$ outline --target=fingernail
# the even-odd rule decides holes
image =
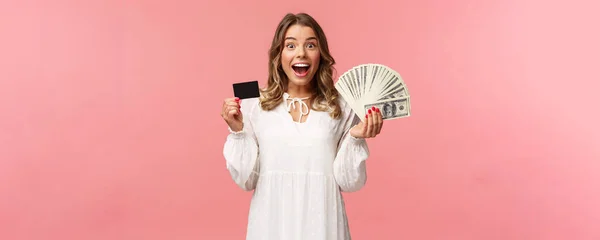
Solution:
[[[372,111],[371,110],[370,108],[368,111],[368,112],[370,115]]]
[[[380,112],[379,108],[376,108],[376,112]]]
[[[366,113],[365,118],[368,118],[368,114],[367,115]]]
[[[239,101],[240,100],[237,96],[235,99],[235,101]]]
[[[371,108],[374,110],[377,108],[374,106]]]

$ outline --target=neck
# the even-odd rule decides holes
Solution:
[[[288,85],[287,93],[292,97],[302,98],[307,97],[311,97],[312,95],[312,90],[310,89],[310,85],[300,86],[298,86],[290,84],[291,85]]]

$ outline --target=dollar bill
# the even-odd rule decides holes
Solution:
[[[410,116],[410,96],[402,96],[404,97],[393,98],[380,101],[372,103],[366,104],[364,106],[365,111],[367,111],[373,107],[380,108],[382,115],[382,119],[387,120],[395,119],[399,118],[408,117]]]
[[[408,95],[405,87],[401,86],[401,87],[394,89],[395,90],[391,92],[386,95],[382,96],[380,97],[382,98],[377,99],[378,101],[383,100],[391,99],[394,98],[398,98],[403,97]]]
[[[406,86],[401,76],[395,70],[380,64],[361,64],[350,69],[340,76],[335,84],[338,91],[351,107],[356,114],[364,121],[366,112],[374,106],[382,110],[384,119],[388,120],[410,116],[410,95]]]

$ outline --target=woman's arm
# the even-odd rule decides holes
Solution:
[[[226,139],[224,146],[223,152],[226,162],[226,166],[234,182],[241,188],[246,191],[249,191],[255,189],[259,174],[259,163],[258,158],[259,150],[257,140],[253,130],[253,125],[251,120],[254,109],[257,105],[255,99],[248,99],[242,101],[240,110],[243,118],[243,128],[241,131],[235,132],[229,129],[230,132]]]
[[[360,190],[366,183],[367,178],[366,165],[366,161],[370,154],[365,138],[356,138],[350,135],[350,129],[361,121],[352,110],[348,110],[344,112],[342,120],[343,133],[338,146],[338,151],[333,166],[334,177],[341,190],[345,192],[351,192]]]

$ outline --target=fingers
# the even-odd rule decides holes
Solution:
[[[381,112],[378,108],[374,107],[370,109],[369,109],[367,114],[366,116],[366,120],[367,120],[365,124],[366,125],[363,130],[364,131],[363,133],[365,137],[370,138],[374,137],[380,133],[383,122]]]
[[[234,117],[239,114],[240,114],[240,107],[241,107],[239,98],[226,98],[223,104],[221,116],[227,119]]]
[[[373,124],[374,120],[373,117],[373,113],[372,109],[369,109],[367,113],[366,123],[365,130],[365,137],[369,138],[372,137],[373,130]]]
[[[234,118],[238,113],[239,115],[239,110],[237,109],[231,109],[226,113],[228,113],[228,117]]]
[[[232,100],[226,100],[225,103],[226,105],[231,106],[239,106],[241,102],[240,101],[240,100],[236,98]]]
[[[229,99],[225,99],[223,106],[225,107],[227,106],[231,106],[238,107],[239,109],[240,103],[240,99],[238,98],[227,98]]]
[[[375,130],[374,132],[374,136],[378,135],[381,131],[382,125],[383,123],[382,114],[379,108],[375,108],[374,121]]]
[[[358,124],[361,126],[361,136],[365,139],[368,133],[369,120],[369,114],[366,114],[365,117],[365,121]]]
[[[240,113],[240,110],[238,106],[227,106],[225,111],[228,113],[228,116],[232,117]]]

